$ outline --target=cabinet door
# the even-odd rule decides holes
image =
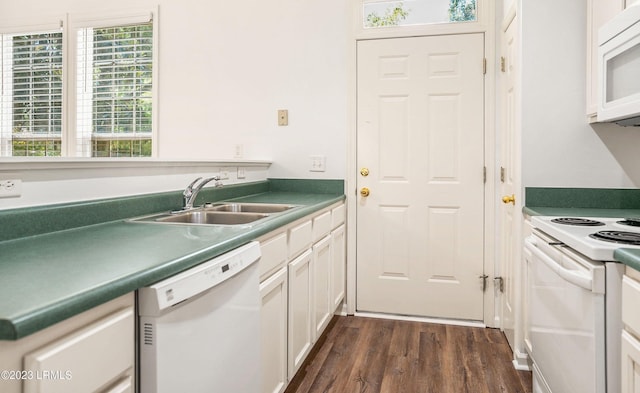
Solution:
[[[313,246],[314,285],[314,307],[313,311],[314,331],[313,341],[318,339],[328,324],[332,315],[330,293],[330,277],[331,255],[331,237],[327,236]]]
[[[341,303],[345,296],[346,276],[346,243],[345,228],[343,224],[331,233],[331,269],[330,286],[331,312],[333,313]]]
[[[596,121],[597,105],[598,61],[598,31],[600,27],[623,10],[625,4],[625,0],[588,0],[587,5],[587,72],[586,91],[587,115],[590,121]],[[628,4],[630,0],[626,1]]]
[[[313,294],[312,290],[313,282],[312,250],[307,250],[293,261],[289,265],[289,308],[288,312],[289,316],[288,333],[288,373],[291,380],[312,348],[312,315],[311,311],[313,302]]]
[[[262,300],[261,311],[261,342],[263,383],[262,384],[262,393],[278,393],[283,392],[287,384],[287,295],[287,270],[286,265],[266,280],[259,286]]]
[[[622,379],[621,388],[622,393],[640,393],[640,342],[627,332],[623,330],[622,335],[621,353],[622,351]]]
[[[25,356],[24,362],[25,370],[31,370],[36,376],[32,379],[25,380],[24,393],[85,392],[89,393],[103,391],[108,388],[112,381],[118,377],[125,378],[123,374],[131,374],[134,362],[134,318],[133,307],[126,309],[104,318],[87,327],[60,339],[44,347]]]

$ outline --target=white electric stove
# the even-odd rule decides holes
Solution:
[[[534,382],[534,393],[620,393],[621,352],[620,348],[621,320],[621,283],[625,265],[614,261],[614,251],[619,248],[640,248],[640,219],[535,216],[531,218],[534,233],[525,240],[525,250],[528,315],[527,328],[527,350],[533,362]]]
[[[589,258],[598,261],[614,261],[613,254],[617,248],[640,248],[640,219],[630,218],[599,218],[534,216],[531,220],[533,226]]]

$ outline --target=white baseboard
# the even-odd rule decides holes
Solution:
[[[515,369],[521,371],[531,371],[531,369],[529,365],[529,357],[527,353],[525,352],[514,351],[514,355],[513,364]]]
[[[374,318],[387,319],[432,323],[454,325],[459,326],[476,327],[480,327],[484,328],[487,326],[483,323],[478,321],[465,320],[447,319],[423,317],[418,317],[401,315],[391,314],[378,313],[362,312],[357,312],[353,315],[357,316]]]

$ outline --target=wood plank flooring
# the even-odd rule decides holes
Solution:
[[[335,317],[287,389],[285,393],[451,393],[532,393],[531,373],[513,369],[511,351],[504,335],[497,329],[475,328],[416,322],[345,316]]]

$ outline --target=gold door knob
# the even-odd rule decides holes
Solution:
[[[502,197],[502,202],[506,204],[510,203],[514,205],[515,205],[515,195],[513,194],[511,195],[507,195]]]
[[[364,177],[365,177],[369,175],[369,169],[364,167],[362,169],[361,167],[360,174]]]
[[[370,195],[370,191],[367,187],[363,187],[360,191],[360,195],[363,197],[368,197]]]

